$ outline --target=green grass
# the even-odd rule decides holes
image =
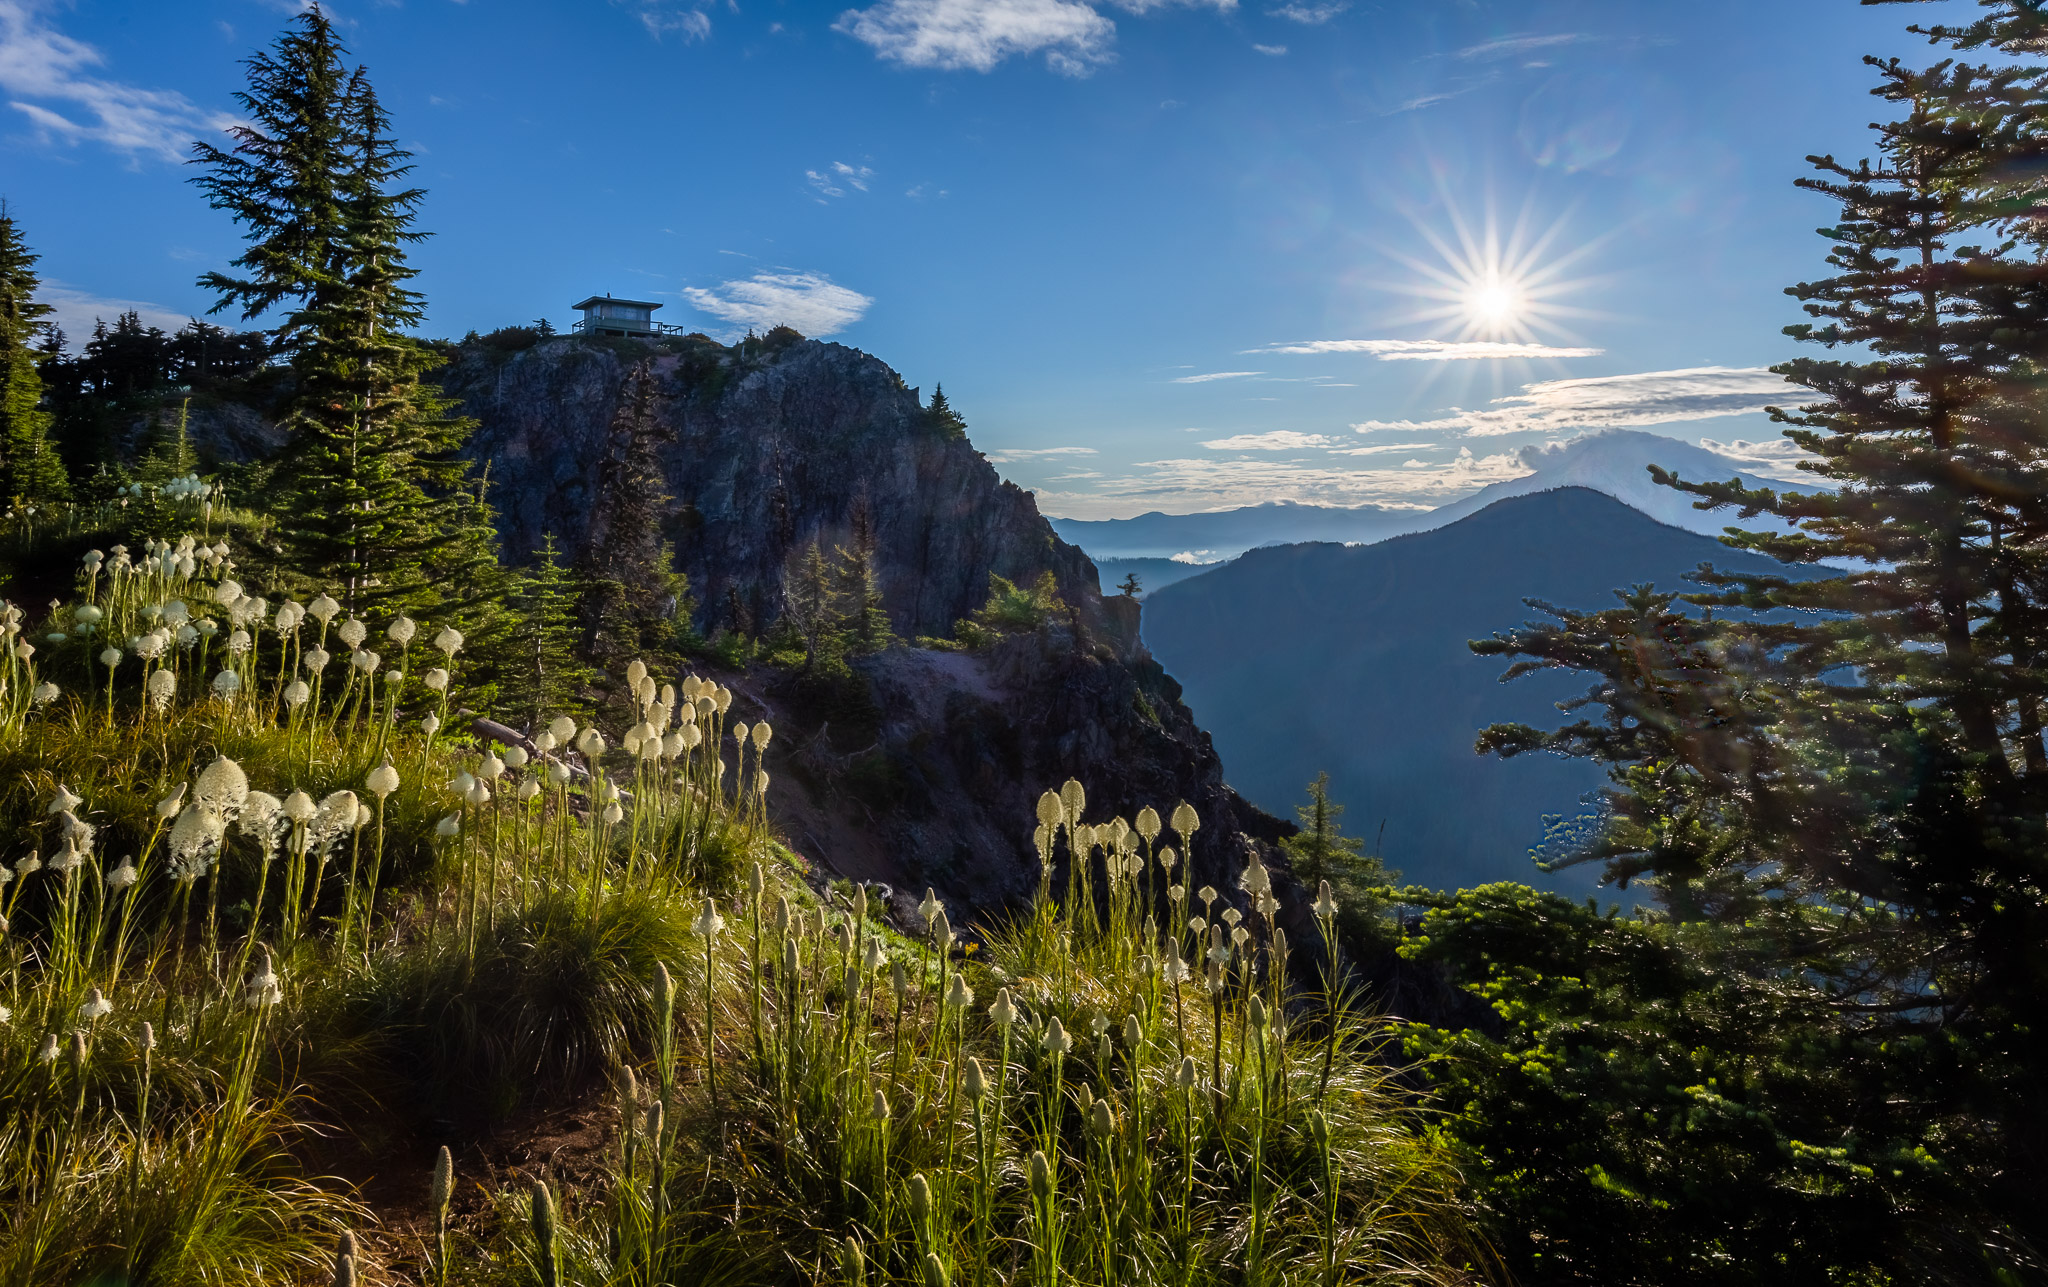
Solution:
[[[1383,1059],[1378,1026],[1297,985],[1256,868],[1232,898],[1250,912],[1237,942],[1188,921],[1209,903],[1172,885],[1166,832],[1084,824],[1077,783],[1040,810],[1046,871],[1064,845],[1075,884],[984,930],[985,952],[958,948],[935,901],[909,938],[866,911],[860,892],[818,900],[775,840],[756,788],[768,732],[728,735],[724,691],[690,678],[641,685],[633,730],[541,736],[539,756],[474,742],[454,721],[465,658],[458,641],[294,615],[220,591],[227,567],[179,566],[177,546],[80,574],[81,598],[51,619],[68,638],[0,662],[0,825],[12,880],[1,889],[0,1007],[0,1282],[272,1283],[327,1280],[345,1244],[360,1282],[392,1279],[387,1251],[441,1283],[742,1283],[1461,1283],[1489,1277],[1455,1173]],[[310,1160],[354,1154],[370,1169],[426,1178],[439,1140],[481,1140],[536,1111],[599,1101],[615,1123],[602,1176],[502,1178],[488,1213],[451,1230],[449,1254],[415,1226],[384,1229],[363,1196]],[[134,638],[183,617],[217,626],[156,647]],[[290,690],[318,648],[333,654],[300,702]],[[373,672],[355,668],[346,638],[387,654]],[[536,1223],[534,1180],[554,1182],[551,1219]],[[110,638],[124,653],[110,670],[97,660]],[[230,648],[237,627],[262,641]]]

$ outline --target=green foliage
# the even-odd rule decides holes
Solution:
[[[923,425],[926,430],[946,440],[963,441],[967,439],[967,427],[963,417],[953,409],[943,392],[942,384],[935,384],[933,394],[923,416]]]
[[[599,467],[596,490],[577,570],[584,590],[579,610],[584,627],[584,655],[606,673],[618,674],[630,658],[671,652],[687,640],[693,608],[687,578],[673,569],[673,552],[663,533],[663,516],[668,503],[659,451],[674,436],[661,412],[652,365],[644,360],[632,371],[610,430],[609,452]]]
[[[1465,1027],[1408,1025],[1407,1048],[1431,1078],[1445,1114],[1440,1131],[1460,1149],[1495,1244],[1521,1279],[1533,1283],[1683,1282],[1709,1284],[1984,1281],[2010,1241],[1972,1196],[1988,1172],[1965,1119],[1941,1107],[1932,1087],[1975,1053],[1958,1040],[1927,1036],[1887,1050],[1885,1037],[1844,1018],[1824,986],[1782,970],[1777,939],[1752,927],[1630,919],[1516,885],[1498,884],[1449,895],[1407,888],[1402,901],[1430,909],[1401,955],[1437,968],[1488,1008],[1490,1021]]]
[[[1365,855],[1363,839],[1343,834],[1340,819],[1346,807],[1329,799],[1327,773],[1320,773],[1307,785],[1308,801],[1296,807],[1299,831],[1281,841],[1282,850],[1288,854],[1296,881],[1312,892],[1327,880],[1340,906],[1335,921],[1340,939],[1355,959],[1376,955],[1391,939],[1386,888],[1398,878],[1398,872],[1388,871],[1378,854]]]
[[[68,478],[50,437],[50,414],[42,407],[43,388],[38,369],[43,357],[33,345],[49,307],[33,300],[39,281],[33,269],[38,257],[30,252],[11,213],[0,203],[0,498],[13,505],[60,500],[69,494]]]
[[[1049,570],[1041,573],[1029,589],[1023,589],[1008,579],[993,573],[989,577],[990,590],[988,600],[970,619],[956,624],[956,636],[971,648],[985,646],[1005,633],[1025,633],[1037,630],[1051,617],[1066,611],[1066,606],[1059,596],[1057,581],[1053,573]]]
[[[509,657],[502,668],[501,695],[507,713],[530,728],[538,728],[545,717],[558,713],[581,713],[585,692],[595,679],[578,652],[581,634],[578,612],[582,591],[573,573],[559,562],[553,535],[548,533],[533,565],[512,572],[507,608]]]

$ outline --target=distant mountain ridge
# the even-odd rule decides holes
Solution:
[[[1371,505],[1343,509],[1279,501],[1230,510],[1178,515],[1155,512],[1119,520],[1049,519],[1056,532],[1101,563],[1105,560],[1167,559],[1189,553],[1196,564],[1220,563],[1259,546],[1320,541],[1366,543],[1441,527],[1469,516],[1504,498],[1575,485],[1607,494],[1663,523],[1716,537],[1729,525],[1761,528],[1769,519],[1739,520],[1732,511],[1706,512],[1695,509],[1689,496],[1653,483],[1646,467],[1655,463],[1689,481],[1738,479],[1750,486],[1804,492],[1819,490],[1815,485],[1767,479],[1743,470],[1737,461],[1678,439],[1639,431],[1611,430],[1556,446],[1526,448],[1521,457],[1533,473],[1487,486],[1471,496],[1430,511]]]
[[[1727,570],[1788,571],[1776,563],[1650,518],[1600,491],[1574,486],[1506,498],[1447,526],[1367,545],[1302,544],[1260,549],[1152,595],[1143,612],[1143,642],[1183,684],[1184,700],[1211,735],[1230,783],[1257,805],[1285,817],[1317,771],[1330,772],[1332,796],[1349,807],[1348,828],[1372,841],[1384,826],[1384,857],[1411,881],[1448,889],[1507,878],[1576,892],[1592,888],[1592,872],[1545,876],[1525,856],[1541,836],[1543,814],[1578,814],[1581,798],[1604,780],[1596,765],[1541,754],[1505,761],[1477,756],[1471,748],[1480,728],[1504,720],[1557,725],[1556,702],[1584,691],[1584,677],[1542,672],[1502,686],[1500,661],[1473,656],[1466,644],[1534,617],[1525,597],[1585,610],[1612,605],[1615,590],[1645,581],[1674,589],[1703,561]]]

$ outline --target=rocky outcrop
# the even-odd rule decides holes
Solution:
[[[548,533],[573,554],[589,529],[598,463],[614,448],[612,428],[628,372],[645,362],[655,378],[662,459],[670,489],[666,526],[679,568],[691,580],[702,630],[760,628],[781,616],[783,571],[793,554],[811,541],[847,542],[857,508],[864,508],[877,536],[881,588],[897,634],[942,636],[987,598],[991,573],[1027,584],[1051,570],[1067,602],[1085,606],[1088,626],[1130,652],[1137,644],[1120,619],[1103,611],[1094,565],[1051,532],[1029,494],[1002,480],[968,441],[929,428],[918,394],[883,362],[842,345],[802,340],[780,347],[727,348],[693,337],[660,342],[555,339],[516,353],[465,349],[443,374],[444,385],[479,424],[470,452],[487,465],[506,552],[523,561]]]
[[[1136,601],[1101,595],[1094,565],[1053,533],[1029,494],[1002,480],[970,443],[931,424],[917,393],[879,360],[844,346],[808,341],[730,349],[697,337],[657,342],[556,339],[513,354],[465,349],[443,375],[446,388],[478,423],[471,451],[487,467],[507,551],[529,552],[548,534],[573,553],[591,529],[597,477],[608,454],[619,450],[615,421],[631,372],[644,367],[656,381],[655,434],[668,494],[665,529],[697,599],[700,629],[763,630],[780,616],[785,568],[807,542],[843,543],[860,513],[872,527],[884,602],[899,637],[943,636],[988,598],[992,574],[1026,585],[1050,571],[1069,610],[973,652],[901,644],[855,662],[859,700],[823,703],[799,678],[771,668],[721,676],[740,694],[743,718],[769,717],[778,731],[769,755],[771,813],[799,850],[849,878],[883,881],[914,897],[927,883],[984,909],[1016,902],[1035,887],[1034,801],[1072,777],[1088,787],[1091,821],[1190,802],[1204,821],[1195,846],[1196,882],[1229,887],[1248,837],[1270,841],[1287,829],[1230,792],[1208,736],[1196,726],[1175,684],[1141,646]]]

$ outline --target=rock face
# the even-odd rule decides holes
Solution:
[[[1094,567],[1080,551],[1055,537],[1029,494],[1002,480],[969,442],[929,429],[917,392],[881,361],[845,346],[806,340],[746,354],[694,337],[660,343],[559,338],[513,354],[466,350],[443,374],[444,386],[480,424],[470,452],[488,466],[506,554],[522,562],[549,532],[573,555],[589,527],[597,465],[615,448],[613,426],[627,375],[644,362],[655,378],[662,459],[671,491],[667,528],[679,568],[691,580],[701,629],[758,628],[780,617],[783,571],[791,556],[814,539],[827,548],[848,540],[856,509],[864,506],[877,537],[881,588],[897,634],[942,636],[987,599],[991,572],[1024,584],[1051,570],[1067,602],[1085,606],[1090,626],[1136,648],[1121,619],[1104,613]]]
[[[655,410],[675,565],[691,579],[701,629],[763,630],[781,615],[784,569],[807,542],[842,543],[861,512],[872,527],[885,606],[900,637],[943,636],[988,598],[991,574],[1025,585],[1050,571],[1069,613],[972,653],[902,645],[856,662],[868,713],[851,745],[788,678],[767,670],[725,677],[752,713],[778,729],[769,757],[771,812],[801,850],[851,878],[885,881],[912,899],[928,884],[985,909],[1027,898],[1038,879],[1031,839],[1037,795],[1074,777],[1088,788],[1090,822],[1187,801],[1201,814],[1192,884],[1231,886],[1248,837],[1271,841],[1287,829],[1230,792],[1208,736],[1195,725],[1176,684],[1142,648],[1135,601],[1101,595],[1094,565],[1053,533],[1028,494],[1003,481],[968,441],[932,427],[915,391],[876,358],[839,345],[809,341],[741,350],[694,338],[660,342],[557,339],[511,355],[465,350],[444,374],[445,387],[479,423],[471,452],[488,466],[507,552],[525,554],[549,532],[571,554],[585,540],[599,466],[618,445],[614,423],[630,374],[644,364],[657,383]]]

